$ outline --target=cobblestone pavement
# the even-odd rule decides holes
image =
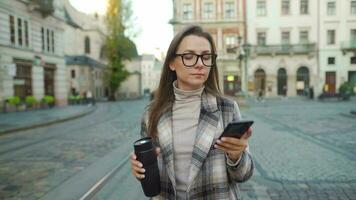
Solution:
[[[344,102],[327,102],[309,101],[301,99],[275,99],[262,102],[249,101],[250,108],[241,110],[244,116],[255,120],[253,136],[250,141],[250,147],[256,162],[256,172],[251,181],[242,184],[245,199],[356,199],[356,118],[348,115],[351,109],[356,107],[356,101]]]
[[[42,128],[13,133],[6,135],[0,137],[0,199],[24,199],[28,200],[46,198],[46,194],[51,192],[70,182],[71,178],[84,171],[110,153],[116,150],[120,152],[117,156],[111,159],[117,162],[127,157],[132,148],[133,141],[139,137],[138,131],[139,131],[140,118],[147,101],[138,100],[140,101],[131,101],[99,104],[97,109],[91,114],[82,118]],[[56,199],[66,199],[62,196],[71,196],[71,199],[79,199],[75,194],[79,188],[74,188],[71,191],[58,195]],[[132,180],[131,188],[135,190],[140,190],[140,185],[131,176]],[[96,169],[87,173],[85,176],[91,176],[101,169]],[[87,183],[79,183],[84,186]],[[73,195],[69,194],[73,191]]]
[[[242,193],[245,200],[260,199],[356,199],[356,118],[348,115],[351,109],[355,109],[356,102],[326,102],[308,101],[300,99],[287,99],[281,100],[275,99],[262,102],[249,101],[249,108],[242,108],[243,117],[255,120],[253,135],[250,140],[250,149],[255,159],[256,167],[254,176],[247,182],[241,184]],[[100,104],[94,113],[82,118],[46,127],[0,136],[0,199],[52,199],[79,199],[75,194],[79,188],[70,188],[75,179],[83,179],[79,185],[85,185],[86,176],[94,176],[102,168],[109,168],[103,158],[119,162],[124,160],[132,149],[132,142],[140,136],[138,134],[141,114],[148,100],[121,102]],[[119,171],[102,189],[93,199],[144,199],[139,183],[131,176],[128,162]],[[65,191],[56,196],[55,190],[61,191]]]

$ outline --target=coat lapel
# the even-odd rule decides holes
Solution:
[[[164,164],[164,166],[166,166],[167,173],[173,185],[174,188],[176,184],[175,182],[174,163],[173,141],[172,128],[172,111],[165,113],[160,119],[157,127],[159,143],[160,143],[161,151]]]
[[[188,180],[189,180],[188,191],[193,182],[201,168],[203,163],[207,156],[212,145],[218,124],[219,120],[219,116],[220,116],[218,111],[216,97],[206,92],[202,93],[202,105],[201,112],[199,118],[199,123],[197,129],[197,133],[194,146],[193,148],[191,164]]]

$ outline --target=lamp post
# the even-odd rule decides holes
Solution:
[[[250,46],[251,48],[250,44],[246,43],[243,46],[245,60],[244,65],[244,74],[243,78],[244,76],[243,85],[243,90],[245,91],[245,95],[248,96],[248,73],[247,69],[248,63],[248,59],[250,51]]]

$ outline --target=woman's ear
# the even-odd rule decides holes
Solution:
[[[170,63],[169,68],[173,71],[175,71],[175,67],[171,64]]]

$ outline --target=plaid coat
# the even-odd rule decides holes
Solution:
[[[235,101],[222,97],[217,97],[210,94],[205,90],[202,95],[202,103],[196,137],[192,155],[191,165],[189,173],[189,183],[187,191],[187,199],[209,199],[213,200],[220,199],[241,199],[238,187],[238,182],[243,182],[249,179],[253,172],[254,166],[251,155],[247,150],[243,153],[242,158],[237,166],[233,167],[226,164],[226,157],[224,152],[220,150],[212,148],[216,140],[222,133],[224,128],[229,122],[238,120],[241,118],[238,106]],[[158,138],[156,142],[161,149],[161,153],[158,158],[161,181],[161,194],[152,199],[176,199],[174,164],[172,126],[172,112],[168,112],[161,117],[157,127],[158,131]],[[148,119],[148,113],[146,112],[143,117],[141,131],[142,136],[147,136],[146,130]]]

